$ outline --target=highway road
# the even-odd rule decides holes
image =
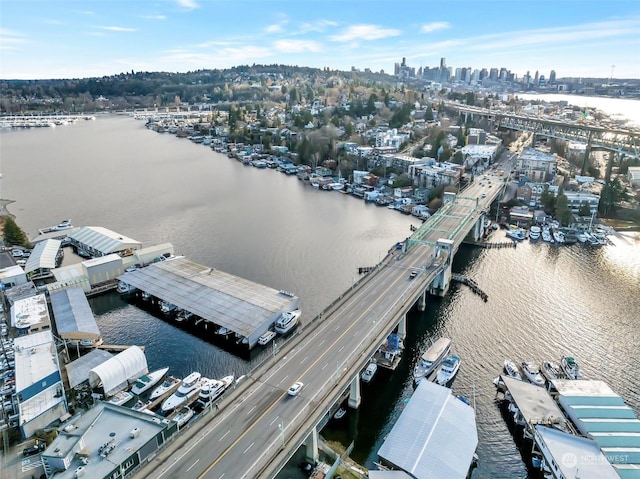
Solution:
[[[175,479],[187,477],[222,479],[274,477],[277,465],[285,461],[289,453],[298,447],[306,435],[310,422],[314,423],[327,413],[332,404],[349,385],[349,381],[365,367],[369,359],[440,269],[441,258],[434,260],[435,249],[427,244],[418,244],[404,254],[397,250],[385,258],[379,268],[371,273],[350,293],[348,298],[313,325],[305,326],[301,334],[285,347],[226,398],[222,401],[220,410],[205,413],[215,415],[211,421],[200,421],[187,431],[179,444],[167,446],[172,455],[164,460],[155,459],[137,474],[160,479]],[[478,206],[475,200],[461,198],[447,208],[447,214],[434,219],[433,229],[423,238],[426,243],[434,243],[448,231],[458,230],[455,240],[458,246],[473,223],[463,230],[458,228],[462,217],[473,211],[487,209],[504,181],[494,171],[490,188],[487,180],[478,179],[464,191],[463,197],[478,198]],[[304,387],[297,397],[288,396],[287,390],[295,381],[303,381]],[[414,268],[421,272],[414,280],[408,277]]]

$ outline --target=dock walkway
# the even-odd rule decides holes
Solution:
[[[453,281],[467,285],[473,292],[479,296],[486,302],[488,301],[488,295],[483,291],[481,289],[475,281],[464,275],[455,273],[452,273],[451,277]]]

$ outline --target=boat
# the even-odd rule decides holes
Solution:
[[[147,375],[140,376],[131,390],[132,394],[140,395],[147,391],[157,384],[165,375],[168,371],[170,369],[167,367],[152,372]]]
[[[521,366],[524,375],[526,379],[534,385],[543,387],[545,383],[543,376],[540,374],[538,366],[534,362],[530,361],[522,361]]]
[[[166,393],[179,383],[180,383],[180,379],[173,377],[169,377],[159,386],[154,389],[151,394],[149,399],[154,400],[160,397]]]
[[[346,409],[342,407],[340,407],[336,412],[333,417],[334,419],[338,420],[342,418],[346,415]]]
[[[556,364],[552,362],[546,361],[543,364],[543,369],[547,377],[552,380],[557,379],[565,379],[566,376],[560,367]]]
[[[176,322],[183,322],[189,319],[193,316],[193,313],[185,310],[181,310],[176,314],[175,318]]]
[[[232,374],[221,379],[203,379],[198,400],[203,408],[208,406],[213,401],[220,397],[233,383],[235,378]]]
[[[62,221],[57,225],[51,228],[51,231],[61,231],[73,228],[70,218]]]
[[[561,359],[560,366],[567,376],[568,379],[574,379],[572,380],[580,379],[580,374],[579,367],[577,363],[573,357],[567,356],[563,356]]]
[[[418,363],[414,368],[414,380],[418,381],[422,378],[431,374],[440,363],[445,356],[450,353],[451,341],[449,338],[440,338],[432,344],[422,355]]]
[[[558,230],[554,230],[553,233],[553,237],[555,242],[561,244],[565,242],[565,238],[564,233]]]
[[[262,335],[258,338],[258,344],[263,346],[269,343],[276,335],[277,334],[273,331],[269,330]]]
[[[436,383],[442,386],[446,386],[452,382],[459,369],[461,361],[460,357],[454,354],[451,354],[444,359],[436,377]]]
[[[177,423],[178,427],[179,428],[183,427],[194,415],[194,410],[188,407],[185,407],[179,411],[173,419],[173,421]]]
[[[144,301],[149,301],[151,298],[151,294],[145,291],[144,290],[141,294],[141,299]]]
[[[194,392],[198,393],[200,389],[200,382],[202,375],[198,372],[193,372],[185,378],[184,378],[178,390],[163,402],[161,406],[161,410],[166,413],[177,408],[186,402],[189,396],[193,396]]]
[[[216,334],[222,336],[227,336],[231,334],[232,334],[232,332],[231,330],[221,326],[216,330]]]
[[[377,365],[371,361],[361,376],[363,382],[368,383],[372,380],[377,370]]]
[[[134,398],[134,394],[130,392],[126,391],[121,391],[117,393],[107,402],[120,406],[121,406],[125,404]]]
[[[296,326],[299,318],[302,312],[298,309],[294,310],[283,313],[280,318],[276,321],[275,326],[275,331],[280,334],[285,334],[292,330]]]
[[[534,225],[533,227],[532,225],[529,231],[529,237],[530,241],[535,241],[539,239],[541,235],[541,228],[538,226]]]
[[[554,243],[554,240],[550,231],[548,227],[544,227],[542,231],[542,238],[544,242]]]
[[[175,305],[166,301],[162,300],[160,304],[160,309],[164,314],[168,315],[175,311],[177,308]]]
[[[587,235],[583,232],[577,232],[576,235],[578,242],[583,243],[587,242]]]
[[[508,359],[504,361],[504,370],[506,374],[510,377],[515,379],[522,380],[522,378],[515,363]]]
[[[132,287],[127,283],[123,281],[119,280],[116,287],[116,291],[121,294],[127,294],[131,292],[132,291]]]
[[[514,228],[516,229],[511,229],[506,232],[506,235],[513,240],[517,241],[521,241],[525,239],[526,237],[524,230],[520,228]]]

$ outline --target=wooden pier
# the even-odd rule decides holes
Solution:
[[[471,279],[466,276],[456,273],[452,273],[451,279],[456,282],[467,285],[474,293],[478,295],[482,298],[484,302],[488,302],[488,295],[483,291],[481,289],[474,280]]]
[[[103,344],[95,347],[99,349],[105,350],[111,352],[121,352],[131,347],[130,345],[111,345]],[[138,346],[144,353],[145,346]]]
[[[489,249],[515,248],[516,248],[518,243],[513,241],[505,242],[476,242],[464,241],[463,243],[467,245]]]

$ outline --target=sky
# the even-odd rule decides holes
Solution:
[[[393,73],[394,65],[405,57],[407,65],[417,68],[438,66],[443,56],[448,66],[480,68],[505,67],[521,77],[528,71],[547,76],[554,69],[558,77],[640,78],[640,0],[489,0],[483,1],[441,0],[135,0],[0,0],[0,79],[36,79],[96,77],[134,71],[182,72],[256,64],[280,64],[348,70],[352,67]]]

